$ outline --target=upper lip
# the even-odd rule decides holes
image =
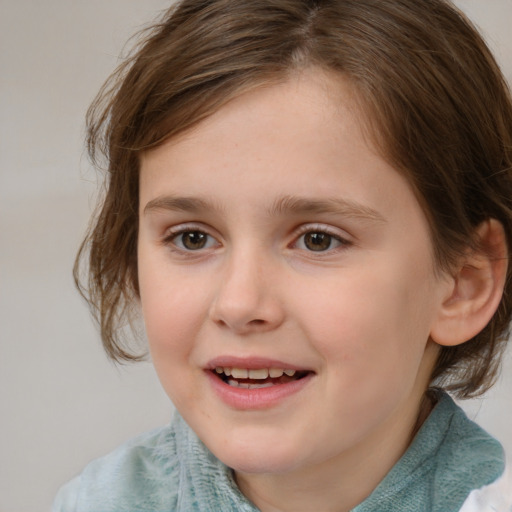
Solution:
[[[218,356],[208,362],[206,366],[206,370],[213,370],[219,367],[253,369],[272,368],[287,369],[299,371],[313,371],[308,368],[280,360],[261,357],[244,357],[222,356]]]

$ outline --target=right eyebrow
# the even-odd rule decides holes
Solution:
[[[219,209],[209,202],[199,198],[193,197],[161,196],[148,202],[143,209],[144,214],[159,210],[166,210],[188,212],[193,213],[197,213]]]

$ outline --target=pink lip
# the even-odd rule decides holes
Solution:
[[[270,387],[253,389],[239,388],[231,386],[218,377],[214,370],[217,367],[231,367],[252,369],[269,368],[292,369],[299,371],[305,369],[280,361],[263,358],[252,358],[248,359],[228,357],[219,357],[209,362],[208,367],[204,370],[214,391],[223,402],[230,407],[239,410],[260,410],[274,407],[303,390],[311,381],[314,376],[313,371],[300,379],[281,384],[276,384]]]

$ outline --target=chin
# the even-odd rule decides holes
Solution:
[[[270,460],[267,458],[263,461],[260,456],[258,457],[242,459],[238,457],[223,461],[225,464],[236,472],[252,474],[269,474],[286,473],[293,470],[296,466],[296,461],[290,462],[292,461]]]
[[[296,469],[299,464],[297,454],[297,450],[287,449],[281,445],[278,450],[279,442],[275,441],[273,443],[265,445],[251,443],[253,446],[230,446],[228,450],[211,450],[221,461],[236,472],[261,474],[266,473],[285,473]]]

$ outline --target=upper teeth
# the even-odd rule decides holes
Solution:
[[[215,371],[220,374],[223,373],[227,376],[231,376],[236,379],[253,379],[257,380],[259,379],[263,380],[269,377],[274,378],[279,378],[284,374],[291,377],[297,372],[291,369],[266,368],[258,369],[235,368],[227,367],[216,367]]]

